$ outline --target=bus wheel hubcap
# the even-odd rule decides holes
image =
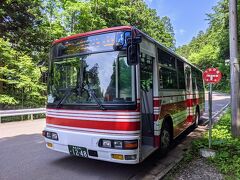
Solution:
[[[196,115],[196,120],[195,122],[198,126],[199,120],[199,116],[197,112]]]
[[[163,130],[162,134],[161,141],[162,148],[168,148],[170,141],[170,135],[168,131],[167,130]]]

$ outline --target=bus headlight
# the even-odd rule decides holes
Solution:
[[[52,139],[54,140],[58,140],[58,136],[57,133],[52,132]]]
[[[50,132],[46,132],[46,136],[44,137],[51,139],[52,139],[52,133]]]
[[[102,140],[102,147],[107,148],[111,148],[111,140]]]
[[[43,136],[49,139],[56,140],[57,142],[58,138],[58,134],[54,132],[44,131],[42,133]]]
[[[98,145],[100,147],[106,148],[117,149],[137,149],[138,147],[138,140],[116,140],[104,139],[100,139]]]
[[[123,149],[123,141],[118,141],[114,140],[113,143],[114,146],[113,147],[117,149]]]

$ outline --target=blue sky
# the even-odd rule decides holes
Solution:
[[[206,31],[204,30],[206,30],[208,26],[208,21],[205,19],[207,18],[206,14],[209,13],[213,12],[212,7],[216,5],[219,0],[145,0],[149,7],[157,10],[158,14],[160,17],[167,16],[171,19],[171,22],[174,28],[175,35],[176,41],[176,47],[186,44],[191,41],[192,38],[197,35],[200,30]]]

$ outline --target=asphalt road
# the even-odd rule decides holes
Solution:
[[[222,109],[226,107],[226,105],[230,103],[230,96],[225,94],[219,93],[214,92],[213,94],[212,109],[212,115],[213,121],[219,114],[220,112],[221,114]],[[199,123],[202,124],[204,124],[209,118],[209,109],[208,92],[207,92],[205,96],[205,112],[201,118]]]
[[[137,165],[125,165],[87,159],[69,156],[64,154],[49,150],[45,146],[43,139],[40,134],[44,126],[44,120],[33,120],[35,121],[16,122],[0,124],[0,180],[56,180],[54,179],[63,180],[71,179],[72,180],[79,179],[83,180],[100,179],[130,179],[140,172],[156,167],[161,161],[156,153],[152,155],[142,163]],[[216,115],[225,105],[229,103],[229,96],[214,93],[213,111]],[[203,120],[207,115],[205,113]]]

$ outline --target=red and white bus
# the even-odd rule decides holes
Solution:
[[[197,126],[199,118],[204,109],[204,88],[201,71],[197,68],[141,31],[131,26],[120,26],[78,34],[59,39],[53,42],[49,64],[48,101],[46,119],[46,126],[43,132],[47,147],[53,150],[82,157],[119,163],[134,164],[141,162],[156,150],[166,152],[174,139],[190,126]]]

